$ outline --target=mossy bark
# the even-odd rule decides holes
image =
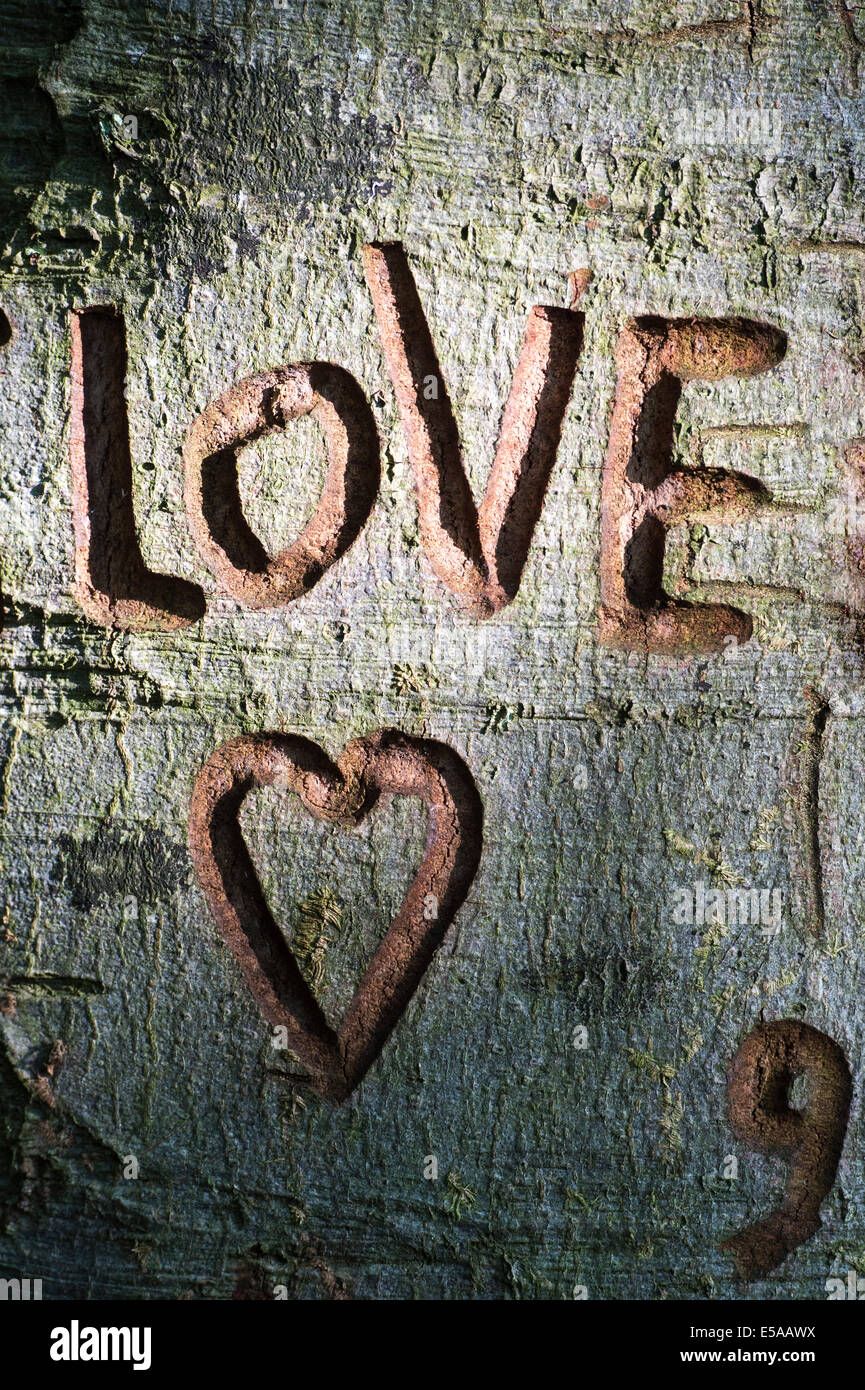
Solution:
[[[171,0],[140,4],[0,0],[6,119],[0,132],[2,272],[0,570],[6,610],[0,676],[0,1040],[0,1275],[43,1278],[44,1296],[226,1296],[532,1298],[731,1298],[742,1292],[722,1240],[779,1204],[784,1169],[736,1140],[724,1111],[727,1063],[758,1021],[799,1018],[837,1041],[853,1073],[853,1101],[840,1169],[818,1232],[750,1295],[822,1298],[826,1277],[858,1266],[865,1241],[862,1129],[863,812],[858,755],[865,742],[857,440],[863,433],[862,267],[865,262],[865,133],[856,36],[832,4],[545,0],[438,0],[432,5]],[[449,744],[470,768],[485,808],[484,855],[467,900],[383,1053],[348,1101],[338,1108],[293,1081],[195,883],[186,844],[190,797],[199,768],[224,739],[272,729],[307,736],[335,758],[350,740],[387,726]],[[755,617],[749,643],[688,660],[605,649],[598,632],[601,480],[622,324],[637,314],[743,316],[784,330],[785,360],[759,378],[686,385],[676,416],[676,457],[749,472],[772,490],[776,511],[735,525],[679,528],[666,549],[666,592],[738,605]],[[382,443],[382,485],[373,516],[352,548],[307,595],[287,607],[251,612],[221,592],[199,558],[183,511],[181,446],[192,419],[242,376],[316,359],[346,367],[369,397]],[[531,306],[568,304],[568,273],[590,267],[584,342],[548,493],[515,602],[484,621],[459,612],[420,549],[411,471],[362,270],[364,243],[403,241],[449,386],[474,495],[481,496]],[[203,586],[207,615],[183,631],[122,633],[88,622],[74,600],[69,430],[70,310],[110,303],[125,314],[135,515],[146,565]],[[260,790],[245,803],[243,825],[276,919],[305,942],[301,955],[329,1020],[339,1020],[424,851],[421,804],[397,798],[350,832],[312,820],[288,794]],[[314,424],[301,421],[243,454],[245,512],[271,555],[299,535],[320,491],[326,458]],[[698,884],[782,889],[782,930],[676,921],[676,890]],[[739,1157],[738,1180],[723,1178],[726,1155]]]

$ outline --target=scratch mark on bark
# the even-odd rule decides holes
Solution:
[[[13,990],[22,993],[46,997],[52,997],[68,995],[79,997],[104,994],[107,988],[101,981],[91,978],[46,973],[26,976],[15,976],[10,978],[7,983]]]
[[[848,60],[851,81],[854,91],[858,90],[859,82],[859,74],[858,67],[863,45],[856,32],[852,16],[844,0],[831,0],[831,7],[839,19],[844,47]]]
[[[753,60],[755,43],[759,34],[777,23],[775,17],[762,15],[760,0],[743,0],[740,14],[733,18],[705,21],[642,34],[626,28],[619,34],[601,33],[598,37],[619,39],[656,48],[664,48],[720,38],[744,36],[749,58]]]
[[[865,243],[854,240],[821,240],[805,238],[791,241],[781,248],[784,252],[792,254],[822,254],[833,255],[845,259],[858,259],[865,256]]]
[[[807,928],[814,936],[823,936],[825,929],[825,909],[823,885],[823,872],[819,828],[820,769],[824,748],[825,733],[831,706],[811,687],[804,692],[810,707],[810,713],[798,751],[798,769],[791,792],[791,798],[799,824],[804,862],[803,866],[808,917]]]
[[[731,440],[738,439],[765,439],[791,437],[804,438],[810,434],[810,425],[803,421],[782,424],[750,423],[735,423],[724,425],[702,427],[699,432],[700,440],[711,439]]]

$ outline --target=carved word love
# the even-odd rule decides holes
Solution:
[[[316,361],[273,368],[237,382],[191,423],[183,450],[186,510],[198,552],[226,592],[253,609],[286,604],[300,598],[349,548],[369,518],[379,486],[379,442],[373,415],[358,382],[340,366]],[[750,515],[770,501],[769,492],[752,477],[697,465],[682,469],[671,465],[675,413],[684,383],[760,373],[777,365],[786,350],[786,337],[773,327],[744,319],[640,317],[622,329],[617,354],[618,380],[602,486],[600,638],[610,646],[669,653],[722,650],[726,639],[748,640],[751,618],[731,607],[675,601],[662,588],[666,528],[684,521],[731,522]],[[436,575],[474,616],[487,617],[515,598],[555,461],[583,340],[584,314],[571,308],[533,307],[503,417],[487,488],[477,507],[464,468],[460,436],[417,289],[403,247],[396,243],[367,245],[363,252],[365,270],[408,449],[417,497],[421,540]],[[124,386],[127,364],[124,320],[114,308],[95,307],[73,312],[70,452],[75,543],[75,594],[88,616],[99,623],[130,629],[183,627],[204,615],[205,599],[200,586],[148,570],[138,546],[132,498],[132,470]],[[307,413],[323,427],[328,457],[327,479],[313,517],[298,541],[271,558],[244,518],[238,483],[238,454],[247,444],[288,427]]]

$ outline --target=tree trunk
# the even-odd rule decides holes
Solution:
[[[44,1297],[733,1299],[743,1288],[725,1239],[781,1206],[787,1168],[753,1147],[727,1102],[727,1067],[758,1023],[805,1022],[838,1044],[853,1076],[853,1109],[818,1229],[751,1285],[756,1298],[823,1298],[826,1278],[851,1269],[865,1238],[860,1118],[863,872],[858,750],[863,744],[862,273],[865,251],[860,40],[844,5],[499,0],[422,6],[157,0],[146,6],[1,0],[6,119],[0,132],[1,372],[0,578],[4,595],[0,948],[0,1277],[42,1278]],[[584,314],[569,394],[527,466],[537,518],[515,594],[486,582],[485,511],[475,535],[453,430],[474,499],[482,499],[533,306]],[[784,347],[757,375],[674,376],[669,354],[639,427],[611,438],[618,342],[640,315],[643,348],[664,318],[750,319]],[[602,488],[632,499],[637,455],[666,482],[633,601],[667,618],[681,600],[749,614],[680,648],[650,623],[602,619],[602,595],[629,588],[601,525]],[[234,813],[261,881],[229,923],[188,834],[192,790],[208,758],[228,739],[267,732],[291,737],[255,747],[245,798],[214,831],[205,798],[201,823],[241,873]],[[415,902],[411,960],[396,953],[344,1038],[338,1026],[417,871],[446,786],[454,797],[436,881]],[[236,948],[256,911],[263,957],[288,939],[307,1000],[308,1035],[278,1033],[289,992],[302,993],[287,957],[257,995]],[[263,373],[240,393],[259,424],[225,444],[225,408],[200,426],[203,501],[184,507],[184,442],[195,420],[237,383]],[[401,243],[419,301],[385,342],[386,284],[361,254],[370,243]],[[412,453],[427,420],[453,471],[419,528]],[[736,499],[683,509],[677,471],[701,466],[747,474]],[[274,569],[313,516],[343,430],[354,495],[330,476],[317,548]],[[332,404],[332,374],[274,372],[300,363],[334,363],[358,383]],[[220,526],[231,564],[217,574],[200,544]],[[473,604],[449,591],[450,538]],[[309,1058],[340,1071],[340,1085],[310,1085]],[[382,480],[369,521],[366,498],[378,436]],[[375,743],[379,729],[399,729],[409,743]],[[351,453],[368,413],[367,453]]]

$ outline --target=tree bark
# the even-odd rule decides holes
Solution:
[[[802,4],[438,0],[430,6],[177,0],[125,7],[96,0],[0,0],[6,118],[0,131],[0,440],[0,579],[5,602],[0,681],[0,1277],[43,1278],[44,1297],[530,1298],[737,1298],[743,1285],[724,1242],[781,1205],[787,1169],[731,1128],[726,1071],[757,1024],[796,1019],[837,1043],[853,1077],[853,1099],[838,1170],[814,1234],[750,1287],[759,1298],[823,1298],[826,1277],[852,1269],[865,1240],[861,1139],[863,828],[858,752],[863,746],[863,154],[860,39],[845,6]],[[334,764],[349,743],[388,728],[445,745],[466,765],[484,809],[481,861],[435,955],[365,1076],[340,1104],[315,1092],[262,1013],[209,907],[186,846],[193,784],[226,740],[271,732],[312,741]],[[351,375],[369,403],[381,448],[381,489],[356,540],[303,571],[311,587],[282,606],[244,607],[204,563],[184,509],[183,441],[197,417],[243,379],[304,363],[332,363]],[[569,403],[517,593],[486,617],[460,607],[421,543],[412,463],[363,265],[364,245],[402,242],[450,401],[469,488],[480,505],[531,312],[537,304],[586,315]],[[772,496],[735,518],[672,516],[652,598],[727,605],[751,617],[694,656],[633,638],[607,646],[601,624],[601,496],[622,331],[639,317],[747,319],[786,336],[785,355],[757,376],[682,381],[665,466],[745,473]],[[434,799],[384,792],[362,816],[321,820],[286,786],[254,785],[237,814],[268,905],[334,1035],[422,860]],[[104,574],[151,586],[81,610],[76,584],[72,468],[87,466],[71,367],[75,311],[111,306],[125,321],[127,416],[135,535],[99,519],[131,558],[98,556]],[[315,513],[329,459],[318,420],[264,415],[220,473],[267,557],[292,547]],[[779,894],[779,913],[730,921],[732,888]],[[121,468],[88,497],[126,509]],[[706,917],[707,893],[723,895],[723,918]]]

